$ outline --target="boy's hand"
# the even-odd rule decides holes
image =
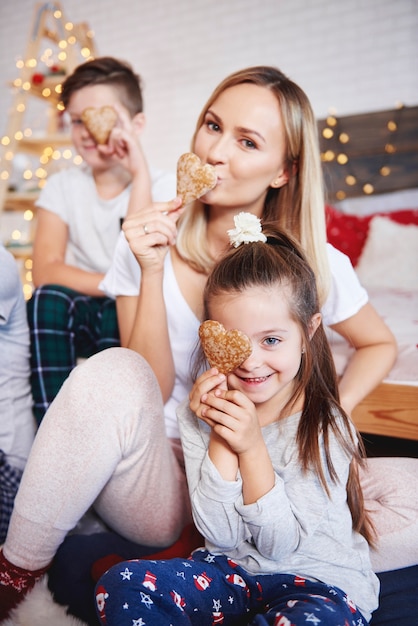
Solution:
[[[146,164],[145,156],[143,152],[139,137],[145,122],[144,114],[138,113],[132,120],[127,111],[122,105],[115,103],[113,106],[118,116],[117,122],[110,134],[108,142],[102,146],[98,144],[97,149],[103,156],[116,159],[122,166],[130,172],[133,177],[141,172]]]

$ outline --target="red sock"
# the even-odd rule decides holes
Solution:
[[[31,571],[20,568],[14,565],[5,558],[2,549],[0,552],[0,622],[7,618],[11,610],[19,604],[24,598],[27,593],[32,589],[36,582],[42,578],[49,566],[35,571]]]
[[[125,560],[124,558],[116,554],[112,553],[95,561],[91,568],[91,575],[94,581],[94,582],[98,582],[99,578],[112,566]]]

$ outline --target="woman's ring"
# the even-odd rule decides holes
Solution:
[[[144,234],[149,234],[149,230],[148,229],[147,224],[144,224],[143,226]]]

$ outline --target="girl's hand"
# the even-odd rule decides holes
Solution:
[[[211,369],[200,377],[196,382],[190,394],[190,406],[197,416],[213,428],[214,432],[229,445],[230,449],[238,455],[244,454],[259,444],[264,445],[262,434],[255,406],[245,395],[236,390],[227,390],[226,385],[226,377],[218,373],[216,369]]]
[[[175,244],[177,232],[177,222],[184,209],[181,205],[181,198],[176,198],[170,202],[156,203],[126,217],[122,227],[130,247],[143,271],[151,269],[160,271],[163,266],[163,260],[170,246]]]
[[[226,376],[218,372],[217,368],[211,368],[198,377],[191,390],[189,395],[190,407],[193,412],[210,426],[213,427],[214,422],[206,418],[205,414],[207,407],[206,401],[209,393],[213,391],[216,388],[223,386],[226,390]]]

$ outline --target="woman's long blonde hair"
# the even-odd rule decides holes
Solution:
[[[198,119],[192,142],[192,151],[196,135],[203,124],[207,112],[217,98],[228,88],[245,83],[253,84],[270,89],[277,98],[284,125],[286,144],[286,165],[289,176],[288,183],[278,189],[270,187],[266,197],[262,220],[275,222],[277,226],[294,237],[301,245],[316,275],[320,304],[325,302],[329,290],[330,280],[330,272],[326,250],[326,233],[325,208],[322,171],[316,121],[309,100],[303,90],[275,67],[265,66],[255,66],[238,71],[225,78],[214,91],[204,107]],[[208,249],[207,234],[208,207],[197,201],[180,219],[177,240],[177,248],[181,257],[199,272],[208,273],[215,262]]]

